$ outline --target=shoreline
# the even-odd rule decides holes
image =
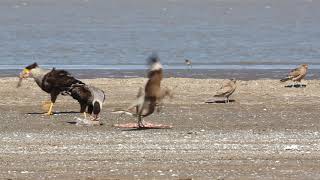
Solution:
[[[194,69],[190,71],[185,69],[186,70],[182,70],[168,69],[170,70],[165,70],[164,75],[165,78],[174,78],[172,77],[181,78],[208,79],[226,79],[235,78],[241,80],[248,80],[271,79],[280,79],[286,76],[291,70],[281,69],[268,70],[260,69],[242,69],[238,70],[232,69],[218,69],[214,70],[202,69]],[[66,70],[76,77],[82,79],[112,78],[141,78],[145,77],[146,70],[105,70],[101,69],[91,70]],[[22,70],[0,70],[0,78],[7,77],[17,77]],[[319,70],[315,69],[309,69],[306,78],[308,80],[314,80],[319,78]]]

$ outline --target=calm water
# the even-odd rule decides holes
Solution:
[[[153,51],[157,52],[168,69],[184,68],[183,63],[185,58],[192,59],[195,69],[241,69],[245,68],[254,69],[287,69],[301,63],[310,63],[312,69],[320,69],[320,2],[315,0],[156,0],[20,0],[0,0],[0,69],[16,69],[36,61],[40,64],[70,69],[140,69],[144,67],[146,57]]]

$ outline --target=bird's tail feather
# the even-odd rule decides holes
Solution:
[[[115,110],[110,113],[115,114],[124,114],[132,116],[134,116],[134,114],[126,110]]]
[[[289,77],[284,78],[279,81],[284,82],[285,82],[291,79],[291,77],[287,76]]]
[[[223,97],[227,94],[225,93],[219,93],[215,95],[213,96],[215,97]]]

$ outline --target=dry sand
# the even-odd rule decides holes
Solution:
[[[204,100],[211,99],[223,80],[203,79],[169,78],[164,80],[163,85],[173,89],[176,97],[165,101],[165,105],[160,113],[156,113],[146,118],[147,122],[162,123],[172,125],[174,129],[142,130],[128,130],[115,128],[111,126],[117,123],[136,122],[135,118],[128,116],[121,116],[109,113],[114,109],[128,106],[134,98],[139,86],[143,86],[147,79],[142,78],[130,79],[95,79],[83,81],[101,88],[106,92],[107,98],[102,115],[103,126],[85,127],[67,123],[82,115],[70,112],[79,110],[79,105],[72,98],[59,96],[54,110],[62,113],[49,117],[42,115],[41,103],[48,99],[48,95],[40,90],[32,80],[25,81],[21,89],[15,88],[17,82],[16,78],[0,78],[0,101],[0,179],[8,178],[13,179],[83,179],[87,178],[100,179],[185,179],[189,178],[200,179],[272,179],[276,178],[293,179],[320,179],[320,135],[319,131],[320,103],[320,84],[318,80],[312,80],[304,81],[306,88],[287,88],[276,80],[262,80],[238,81],[238,88],[232,98],[235,102],[228,104],[204,104]]]

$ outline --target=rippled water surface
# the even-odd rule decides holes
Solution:
[[[95,69],[113,68],[118,70],[122,67],[137,69],[144,67],[146,57],[153,51],[158,52],[163,62],[168,68],[181,67],[185,58],[191,59],[196,67],[207,69],[221,67],[234,69],[248,67],[266,69],[275,67],[280,69],[303,63],[308,63],[319,67],[320,63],[320,2],[315,0],[188,0],[70,0],[66,1],[58,0],[0,0],[0,68],[19,68],[34,61],[50,66],[57,66],[74,69],[84,68]]]

